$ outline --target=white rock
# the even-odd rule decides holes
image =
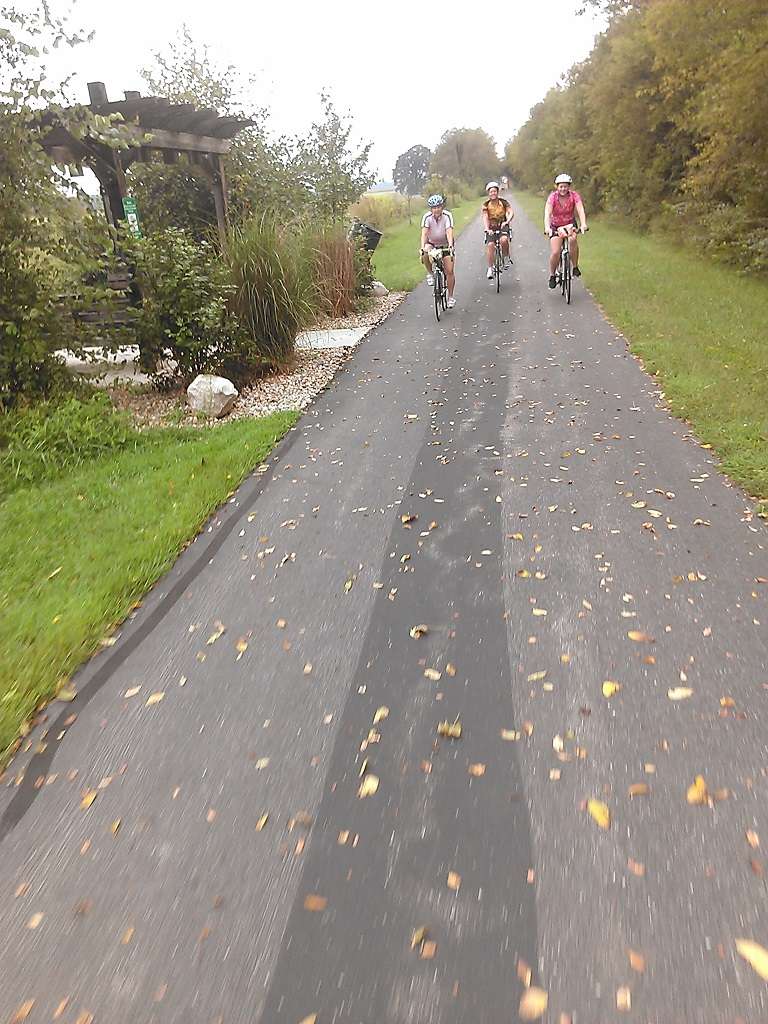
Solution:
[[[219,418],[226,416],[232,408],[239,393],[231,381],[225,378],[213,375],[199,374],[187,388],[187,402],[194,411],[203,413],[207,416]]]
[[[382,283],[378,281],[372,281],[372,291],[374,296],[379,297],[383,297],[389,294],[389,289]]]

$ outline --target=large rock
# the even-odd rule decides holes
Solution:
[[[213,375],[199,374],[187,388],[187,396],[190,407],[197,412],[201,412],[209,417],[221,418],[227,415],[231,410],[239,393],[231,381],[225,378]]]
[[[389,294],[389,289],[382,283],[378,281],[373,281],[371,286],[372,290],[374,296],[379,297],[383,297]]]

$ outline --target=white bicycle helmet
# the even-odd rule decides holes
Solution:
[[[571,176],[565,173],[562,173],[557,176],[554,183],[557,185],[563,183],[571,184],[572,180]]]
[[[486,189],[486,193],[492,188],[500,189],[499,183],[494,180],[487,182]]]
[[[444,205],[445,201],[444,197],[440,194],[433,194],[428,198],[427,203],[428,207],[433,208]]]

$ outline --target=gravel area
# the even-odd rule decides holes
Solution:
[[[223,420],[209,421],[196,415],[186,406],[186,395],[183,387],[162,394],[153,390],[118,386],[108,389],[115,407],[130,412],[138,427],[175,426],[179,425],[208,426],[229,420],[263,416],[276,411],[306,408],[315,396],[328,385],[339,368],[354,351],[353,347],[317,349],[297,349],[293,364],[288,370],[269,374],[243,389],[231,413]],[[326,319],[316,325],[317,331],[366,327],[370,330],[392,313],[406,297],[405,292],[393,292],[382,298],[373,299],[367,309],[344,318]]]

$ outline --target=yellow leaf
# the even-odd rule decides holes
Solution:
[[[257,831],[262,831],[266,825],[269,817],[269,813],[267,812],[260,817],[257,822],[255,827]]]
[[[454,891],[458,891],[461,884],[461,876],[457,873],[449,870],[447,878],[447,884],[450,889]]]
[[[457,721],[452,723],[447,721],[439,722],[437,729],[439,735],[449,738],[457,739],[461,737],[462,733],[462,725]]]
[[[316,1024],[317,1020],[317,1014],[313,1013],[303,1018],[298,1024]]]
[[[502,729],[500,732],[501,738],[506,741],[515,741],[519,739],[520,735],[519,731],[515,730],[506,729]]]
[[[737,939],[736,946],[738,952],[753,968],[764,980],[768,980],[768,950],[759,944],[751,940],[743,939]]]
[[[456,667],[450,662],[446,664],[445,669],[446,673],[451,677],[455,677],[456,673]]]
[[[433,681],[438,681],[441,677],[442,673],[434,668],[426,668],[424,671],[424,676],[429,679]]]
[[[617,1009],[623,1011],[628,1012],[631,1008],[631,994],[630,989],[626,986],[622,986],[617,990],[616,999]]]
[[[19,1008],[14,1016],[11,1020],[11,1024],[19,1024],[19,1022],[26,1020],[35,1003],[35,999],[31,999],[24,1002]]]
[[[747,841],[751,848],[755,849],[759,847],[759,837],[757,833],[753,830],[747,830],[746,835]]]
[[[419,625],[412,626],[409,631],[409,635],[413,638],[417,639],[422,637],[429,632],[429,627],[424,624],[417,624]]]
[[[706,804],[709,796],[707,785],[702,775],[696,775],[694,783],[687,789],[687,800],[689,804],[696,805]]]
[[[524,991],[521,997],[519,1007],[519,1018],[525,1021],[532,1021],[537,1020],[543,1015],[547,1008],[548,1002],[548,995],[543,989],[533,986]]]
[[[673,701],[680,701],[689,698],[694,692],[691,688],[685,687],[674,687],[669,689],[668,690],[668,698]]]
[[[112,822],[110,827],[112,834],[116,835],[120,828],[121,824],[121,819],[117,819]]]
[[[138,694],[142,687],[139,685],[128,689],[124,694],[124,698],[130,698]]]
[[[650,643],[654,642],[653,638],[641,631],[635,630],[630,630],[627,634],[628,638],[636,642],[645,642]]]
[[[374,726],[388,717],[389,713],[389,708],[385,706],[380,706],[374,714],[373,721]]]
[[[538,671],[528,675],[526,680],[529,682],[537,681],[545,678],[547,674],[546,670],[542,671]]]
[[[609,829],[611,822],[610,810],[604,802],[594,799],[588,799],[587,804],[588,812],[601,829]]]
[[[468,770],[470,774],[476,777],[480,777],[484,775],[486,768],[485,764],[480,763],[476,763],[470,765]]]
[[[236,649],[238,653],[236,660],[240,660],[248,647],[248,641],[244,638],[240,638],[236,643]]]
[[[206,644],[211,645],[215,643],[224,633],[226,630],[225,626],[220,622],[216,621],[215,624],[215,632],[207,639]]]
[[[43,919],[44,915],[42,912],[37,912],[30,918],[28,922],[27,927],[31,929],[35,929],[39,926]]]
[[[629,794],[630,798],[648,795],[650,791],[648,784],[644,783],[636,783],[629,786]]]
[[[411,950],[421,946],[427,938],[428,932],[426,927],[422,926],[413,931],[411,941]]]
[[[164,699],[165,693],[163,692],[155,692],[149,696],[146,702],[145,706],[149,706],[157,704]]]
[[[370,796],[374,795],[377,791],[379,784],[379,780],[377,776],[373,774],[367,774],[363,779],[358,791],[358,795],[361,799]]]
[[[83,796],[80,805],[82,809],[86,809],[90,807],[96,799],[98,794],[97,790],[90,789],[86,791]]]
[[[56,698],[61,701],[70,702],[76,698],[77,692],[71,684],[65,683],[56,691]]]
[[[314,912],[319,912],[324,910],[327,904],[327,900],[326,898],[316,894],[309,894],[305,897],[304,904],[305,909]]]
[[[533,608],[533,616],[544,617],[548,614],[547,610],[540,608]]]
[[[612,681],[604,681],[602,685],[602,690],[604,697],[609,698],[613,696],[622,688],[620,683]]]

